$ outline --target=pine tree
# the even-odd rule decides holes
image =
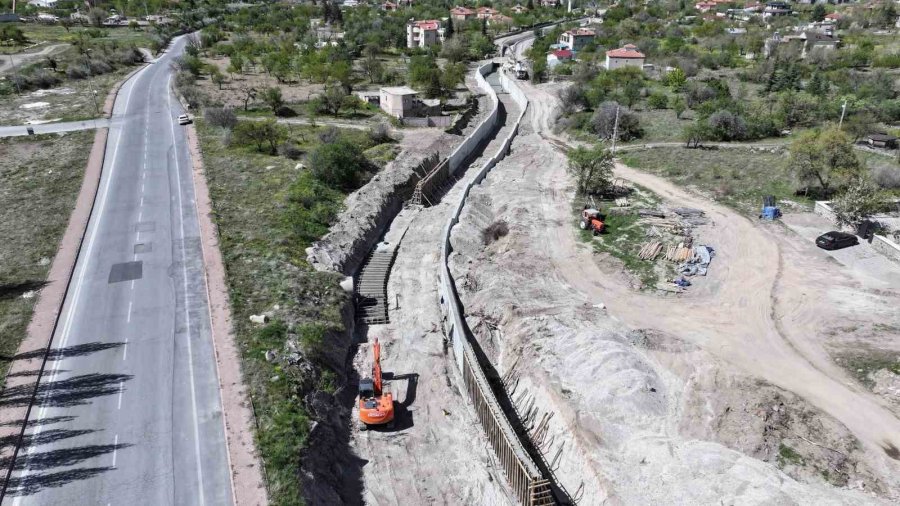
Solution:
[[[447,22],[447,26],[445,29],[445,39],[449,39],[453,36],[454,32],[454,27],[452,19],[452,17],[450,17]]]

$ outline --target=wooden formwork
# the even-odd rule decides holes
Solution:
[[[509,483],[520,503],[526,506],[542,506],[555,504],[549,480],[544,479],[531,459],[523,449],[498,403],[478,363],[470,344],[466,343],[463,361],[463,377],[467,392],[474,405],[475,412],[494,452],[504,469]]]

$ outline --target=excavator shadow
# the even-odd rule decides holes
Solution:
[[[414,419],[412,411],[409,409],[415,402],[417,393],[418,373],[409,373],[397,375],[391,372],[385,372],[383,375],[385,380],[391,382],[392,386],[399,381],[406,381],[406,389],[404,398],[401,400],[395,398],[394,426],[390,430],[386,427],[371,427],[370,430],[389,432],[405,430],[414,426]],[[398,389],[392,389],[396,394]]]

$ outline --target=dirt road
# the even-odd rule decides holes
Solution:
[[[898,325],[900,293],[883,283],[840,268],[826,255],[782,228],[763,226],[666,181],[618,164],[616,173],[645,187],[672,202],[705,210],[713,224],[701,231],[718,252],[710,274],[679,299],[632,291],[616,262],[602,261],[576,237],[571,210],[573,195],[563,156],[546,154],[547,138],[559,143],[550,130],[557,107],[552,89],[522,84],[532,103],[528,132],[525,127],[510,156],[488,179],[484,205],[467,218],[470,237],[493,209],[528,218],[511,222],[510,240],[484,250],[454,238],[454,249],[462,253],[453,275],[469,272],[470,293],[463,295],[467,311],[502,312],[501,326],[506,340],[542,350],[527,383],[547,405],[555,407],[575,434],[569,459],[588,463],[581,467],[574,463],[564,474],[578,477],[599,503],[604,494],[622,499],[669,498],[666,494],[688,490],[693,500],[728,496],[773,500],[795,499],[811,492],[790,481],[775,468],[717,447],[701,447],[680,442],[676,424],[688,410],[699,410],[693,425],[704,425],[723,416],[714,411],[715,397],[704,407],[675,402],[690,397],[690,383],[710,383],[725,392],[722,374],[756,378],[794,393],[827,416],[814,418],[814,426],[830,426],[836,435],[845,429],[830,422],[832,416],[861,442],[862,460],[888,497],[898,498],[900,421],[883,400],[868,392],[836,365],[826,349],[826,330],[845,323]],[[685,381],[675,380],[669,372],[648,365],[612,337],[602,337],[618,327],[670,336],[697,356]],[[634,478],[600,464],[616,449],[625,452],[612,460],[618,466],[636,470],[628,458],[637,458],[648,478],[662,482],[642,492],[627,489]],[[694,459],[730,462],[712,473],[719,478],[728,476],[729,487],[715,491],[702,482],[711,478]],[[515,343],[498,344],[495,357],[502,371],[512,363]],[[844,503],[859,500],[838,495],[828,487],[814,490],[821,501]],[[654,438],[671,446],[668,454],[651,457]],[[669,398],[662,404],[646,391],[649,387]],[[610,319],[591,306],[603,302]],[[746,385],[748,398],[763,386]],[[685,370],[685,359],[666,358]],[[592,419],[601,428],[592,430],[584,417]],[[752,479],[738,468],[753,467]],[[740,404],[740,396],[731,391],[732,402]],[[738,486],[734,472],[747,482]],[[620,405],[629,405],[631,412],[622,412]],[[515,298],[503,294],[516,289]]]
[[[53,44],[42,48],[41,50],[32,52],[25,52],[7,55],[0,55],[0,74],[3,74],[30,62],[43,57],[48,56],[69,46],[69,44]]]

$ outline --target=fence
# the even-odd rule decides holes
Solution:
[[[471,342],[472,337],[464,320],[462,308],[453,279],[449,271],[448,260],[451,249],[450,232],[458,220],[469,193],[474,185],[479,184],[494,165],[506,155],[528,105],[526,97],[501,74],[501,84],[520,106],[521,112],[512,130],[504,140],[496,153],[486,161],[474,178],[463,191],[452,214],[443,230],[441,250],[440,284],[439,289],[442,312],[445,316],[443,323],[446,334],[450,337],[457,366],[462,374],[467,394],[473,403],[476,415],[499,461],[503,467],[512,490],[521,503],[530,506],[538,506],[554,504],[551,482],[544,477],[522,443],[500,405],[480,363]],[[473,143],[464,142],[448,159],[448,171],[454,172],[496,124],[498,97],[484,76],[494,69],[493,63],[478,68],[476,79],[479,85],[491,98],[493,110],[469,139],[479,139]]]

